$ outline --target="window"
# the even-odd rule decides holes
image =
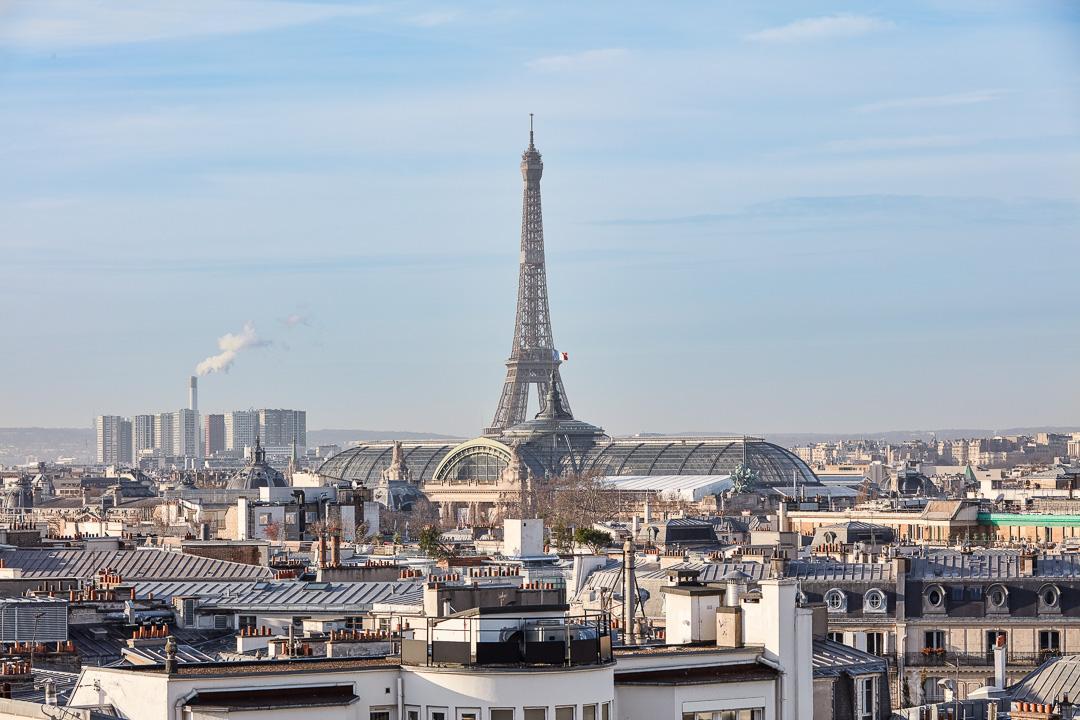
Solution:
[[[682,713],[682,720],[762,720],[764,713],[764,708],[746,708],[740,709],[709,711],[686,712]]]
[[[216,615],[213,617],[214,621],[214,629],[224,630],[229,629],[230,625],[231,617],[227,615]]]
[[[582,720],[597,720],[596,705],[594,704],[591,705],[587,704],[582,706]]]
[[[826,592],[824,597],[824,601],[829,612],[845,612],[847,603],[846,595],[841,589],[833,588]]]
[[[924,704],[935,702],[941,702],[944,698],[944,691],[941,685],[942,678],[938,677],[926,677],[923,681],[922,685]]]
[[[1055,611],[1059,609],[1060,593],[1059,589],[1053,585],[1047,585],[1039,590],[1039,611]]]
[[[447,708],[428,708],[428,716],[429,720],[447,720]]]
[[[988,590],[986,596],[988,610],[1003,612],[1008,610],[1008,591],[1003,585],[993,585]]]
[[[369,716],[370,720],[392,720],[391,710],[384,708],[371,708]]]
[[[882,632],[868,632],[866,635],[866,651],[874,655],[885,656],[885,634]]]
[[[546,720],[547,716],[547,712],[546,708],[524,708],[524,720]]]
[[[601,720],[610,720],[611,702],[604,702],[601,707]]]
[[[928,631],[924,632],[924,648],[935,649],[944,649],[945,645],[944,631],[934,630],[936,631]]]
[[[1045,653],[1056,652],[1060,650],[1060,632],[1056,630],[1043,630],[1039,632],[1039,651]]]
[[[490,720],[514,720],[514,710],[510,708],[492,708],[489,716]]]
[[[264,526],[270,524],[272,521],[272,515],[269,513],[259,513],[259,524]]]
[[[240,615],[238,619],[238,629],[254,628],[257,624],[256,616],[252,615]]]
[[[856,709],[855,720],[876,720],[877,716],[877,685],[875,676],[857,678],[855,686],[856,694]]]
[[[457,716],[458,720],[479,720],[480,712],[478,708],[473,708],[463,709],[459,708],[457,711]]]
[[[420,709],[417,707],[406,707],[405,712],[406,720],[420,720]]]
[[[555,720],[575,720],[575,706],[560,706],[555,708]]]
[[[868,612],[877,613],[884,613],[887,608],[887,603],[885,593],[879,589],[874,588],[866,592],[864,596],[864,610]]]
[[[827,639],[834,642],[842,644],[844,643],[844,632],[828,632],[827,635]]]
[[[924,597],[927,608],[937,610],[944,609],[945,595],[943,588],[938,585],[933,585],[926,590]]]

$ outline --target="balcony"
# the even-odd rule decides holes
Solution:
[[[907,653],[904,657],[905,665],[909,667],[941,667],[946,666],[957,667],[992,667],[994,660],[994,652],[968,653],[927,649],[918,653]],[[1006,665],[1013,666],[1036,666],[1051,658],[1061,656],[1060,650],[1048,650],[1032,653],[1009,652]]]
[[[605,613],[588,612],[570,616],[542,617],[516,617],[499,614],[482,614],[474,610],[444,618],[428,618],[426,626],[404,631],[401,643],[401,661],[403,665],[424,666],[499,666],[510,667],[553,666],[568,667],[604,664],[612,661],[612,640],[609,616]]]

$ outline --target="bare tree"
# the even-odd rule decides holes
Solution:
[[[604,488],[599,472],[569,474],[547,479],[536,484],[529,502],[535,509],[536,515],[542,518],[549,527],[578,528],[589,527],[595,523],[611,521],[618,515],[618,493]]]

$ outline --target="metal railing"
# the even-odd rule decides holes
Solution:
[[[609,613],[586,611],[579,614],[556,617],[522,617],[486,615],[428,618],[424,629],[402,630],[401,651],[401,664],[427,666],[573,666],[602,664],[612,661],[612,635]],[[414,637],[421,632],[425,633],[423,637]]]
[[[946,666],[991,667],[994,662],[994,655],[993,651],[972,653],[945,651],[940,652],[936,651],[930,652],[906,653],[904,657],[905,665],[909,667],[925,667]],[[1007,658],[1007,665],[1038,665],[1048,659],[1062,655],[1061,650],[1047,650],[1044,651],[1024,653],[1020,652],[1009,652]]]

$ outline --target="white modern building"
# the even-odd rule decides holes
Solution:
[[[565,605],[533,605],[488,607],[419,618],[402,627],[400,653],[384,657],[313,658],[186,664],[167,659],[164,664],[127,668],[105,667],[84,668],[71,697],[68,710],[91,709],[132,720],[192,720],[261,717],[284,720],[313,717],[352,720],[654,720],[661,718],[700,720],[813,720],[812,632],[811,610],[797,606],[794,580],[766,580],[753,592],[724,594],[725,610],[719,612],[715,590],[677,582],[670,594],[687,600],[672,605],[668,626],[690,620],[687,612],[693,604],[702,610],[712,596],[712,614],[705,612],[683,637],[687,643],[620,648],[606,613],[568,614]]]
[[[225,413],[225,450],[230,451],[242,451],[246,448],[254,446],[256,437],[259,433],[259,413],[255,410],[242,410]]]

